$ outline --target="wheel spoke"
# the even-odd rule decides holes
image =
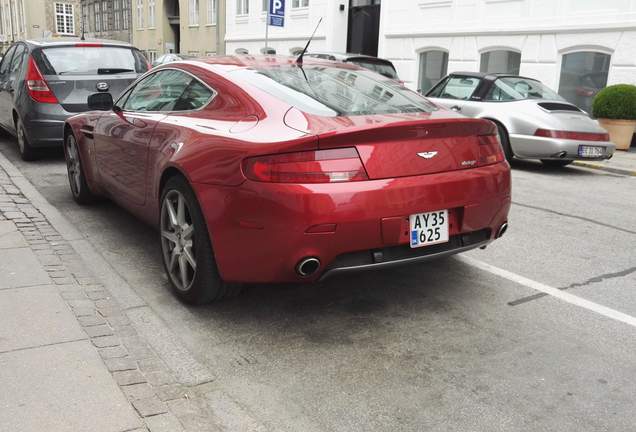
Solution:
[[[196,262],[194,256],[193,257],[191,246],[186,245],[183,250],[183,254],[194,271],[195,269],[196,271]]]
[[[187,260],[184,255],[180,255],[178,259],[179,265],[180,275],[183,289],[187,288],[188,284]]]
[[[177,263],[177,259],[179,255],[176,250],[177,249],[173,249],[171,253],[170,260],[168,266],[168,270],[171,274],[174,271],[176,263]]]
[[[75,171],[73,176],[76,187],[76,191],[80,192],[79,191],[81,186],[80,185],[80,178],[79,171]]]
[[[172,243],[176,245],[177,243],[177,237],[175,234],[175,233],[163,230],[161,232],[162,237],[163,237]]]
[[[166,198],[165,203],[168,214],[170,224],[174,227],[178,226],[177,214],[170,199]]]
[[[185,224],[185,201],[182,195],[180,194],[178,195],[177,210],[177,221],[179,226],[183,227]]]

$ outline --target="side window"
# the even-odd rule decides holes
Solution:
[[[17,46],[14,54],[11,61],[11,65],[9,71],[9,82],[13,83],[19,78],[19,74],[21,70],[24,63],[25,56],[27,51],[25,46],[21,44]]]
[[[132,90],[122,107],[123,111],[150,111],[154,112],[161,111],[173,111],[176,104],[192,80],[190,76],[182,72],[175,70],[162,70],[148,76],[139,82]]]
[[[1,63],[0,64],[0,75],[4,75],[8,72],[12,57],[13,53],[14,53],[17,46],[16,44],[8,49],[3,58]]]
[[[214,92],[197,80],[193,78],[191,82],[180,97],[173,110],[176,111],[187,111],[200,109],[208,103],[215,94]]]
[[[442,91],[441,98],[445,98],[463,100],[468,100],[474,92],[480,81],[480,79],[475,77],[452,77],[447,82]]]

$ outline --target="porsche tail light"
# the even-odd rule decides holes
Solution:
[[[246,159],[243,164],[243,171],[246,177],[252,180],[263,182],[288,183],[334,183],[369,180],[361,160],[355,148],[339,148],[334,149],[289,153],[255,157]]]
[[[501,162],[505,159],[505,156],[498,135],[482,135],[478,136],[479,148],[479,155],[478,166],[483,166]]]
[[[609,134],[605,133],[592,133],[584,132],[562,131],[557,130],[537,129],[534,136],[562,139],[585,141],[609,141]]]
[[[36,64],[32,56],[29,58],[26,76],[26,85],[29,95],[34,101],[42,103],[58,103],[58,100],[54,94],[50,89],[47,83]]]

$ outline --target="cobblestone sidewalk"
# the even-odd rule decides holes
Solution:
[[[4,169],[0,168],[0,389],[0,429],[18,431],[159,431],[218,431],[205,396],[212,390],[211,383],[188,387],[177,383],[171,371],[138,333],[123,310],[106,289],[91,273],[73,248],[53,227],[42,213],[24,195]]]

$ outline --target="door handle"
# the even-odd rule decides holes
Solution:
[[[132,122],[134,126],[142,128],[146,126],[148,124],[142,120],[137,118],[133,118]]]
[[[462,110],[463,109],[459,106],[456,105],[451,107],[451,110],[458,112]]]

